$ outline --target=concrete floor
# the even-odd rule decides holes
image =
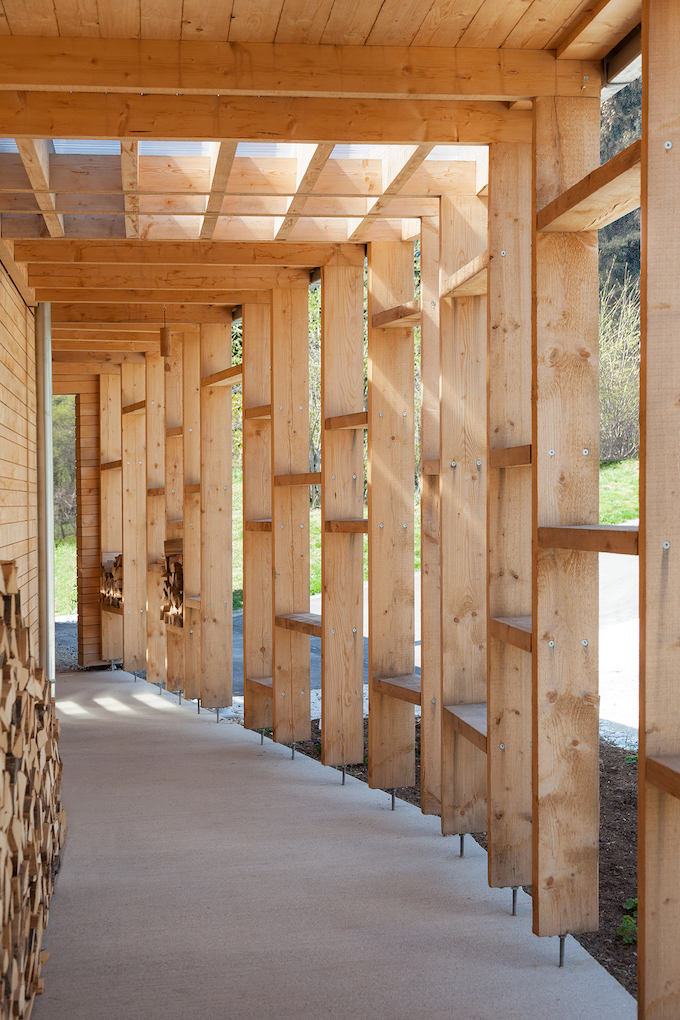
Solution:
[[[229,722],[216,725],[214,714],[201,714],[122,672],[59,675],[57,700],[61,724],[65,806],[70,830],[44,945],[52,952],[45,970],[45,994],[36,1000],[33,1020],[321,1020],[411,1020],[422,1015],[432,1020],[634,1020],[634,999],[570,938],[565,969],[557,969],[558,940],[532,936],[530,899],[520,892],[519,917],[510,916],[510,892],[486,887],[486,854],[468,838],[468,856],[458,859],[458,840],[441,838],[438,820],[401,801],[392,814],[389,797],[349,777],[343,789],[339,773],[299,754],[292,762],[289,750]]]

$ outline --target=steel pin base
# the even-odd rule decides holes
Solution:
[[[459,857],[462,858],[464,857],[464,845],[465,835],[460,833],[459,838],[460,842]]]
[[[296,744],[294,741],[292,744],[292,760],[294,760],[295,756],[295,750]]]
[[[517,901],[518,887],[512,887],[512,916],[517,916]]]
[[[395,809],[395,796],[396,792],[395,788],[392,788],[391,793],[391,810],[394,811]]]
[[[340,785],[344,786],[345,785],[346,773],[346,767],[342,765],[342,784]]]
[[[565,949],[566,935],[560,935],[559,938],[559,968],[564,967],[565,963]]]

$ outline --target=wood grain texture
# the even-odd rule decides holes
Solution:
[[[182,539],[178,537],[178,525],[183,521],[184,502],[183,498],[184,478],[183,443],[183,364],[184,338],[173,335],[171,358],[164,359],[165,411],[165,505],[166,529],[165,556],[169,554],[168,542],[179,542],[172,550],[181,553],[183,548]],[[174,627],[166,627],[166,689],[175,691],[184,689],[184,640],[180,630],[179,636]]]
[[[490,617],[488,622],[489,634],[498,640],[526,652],[531,653],[533,644],[532,639],[531,616],[501,617]],[[527,693],[516,690],[514,695]],[[519,687],[515,676],[515,687]]]
[[[200,337],[194,334],[185,336],[183,343],[183,460],[184,473],[183,498],[183,587],[185,599],[184,654],[185,659],[183,688],[185,697],[192,700],[202,696],[201,606],[189,608],[185,596],[200,592],[202,579],[202,550],[201,477],[201,354]],[[229,554],[226,548],[222,555]]]
[[[441,464],[446,466],[441,474],[441,644],[443,705],[485,702],[486,698],[486,480],[487,466],[486,407],[487,318],[486,302],[480,297],[465,297],[441,304],[441,410],[440,437]],[[454,730],[448,713],[442,713],[442,831],[445,835],[483,830],[486,825],[486,762],[478,749]],[[441,279],[446,279],[488,248],[486,203],[480,199],[441,199]]]
[[[415,719],[412,706],[374,690],[372,678],[414,674],[414,539],[413,535],[414,413],[413,337],[410,329],[401,331],[376,329],[371,325],[375,314],[412,299],[414,286],[413,244],[409,243],[370,243],[368,251],[368,506],[369,530],[369,785],[373,788],[395,788],[414,784]]]
[[[110,463],[121,467],[121,377],[104,375],[100,377],[99,400],[101,473],[100,478],[100,512],[101,516],[100,533],[101,549],[122,552],[122,471],[109,468]],[[101,656],[102,660],[121,659],[123,655],[123,639],[122,618],[101,614]]]
[[[444,711],[450,719],[450,724],[457,733],[484,753],[488,754],[488,727],[487,706],[486,702],[478,704],[462,704],[444,707]]]
[[[165,624],[160,618],[163,589],[162,572],[156,569],[159,560],[164,560],[164,544],[166,532],[165,483],[165,361],[158,353],[146,353],[145,394],[147,410],[145,419],[146,429],[146,556],[147,564],[146,587],[147,602],[146,607],[146,682],[158,684],[165,682],[166,669]]]
[[[328,423],[364,414],[363,267],[323,267],[321,277],[322,329],[322,399],[321,416],[327,427],[322,430],[321,473],[322,519],[325,523],[322,535],[322,760],[324,764],[337,766],[364,762],[363,724],[363,540],[360,536],[369,527],[362,521],[364,499],[363,432],[355,428],[328,428]]]
[[[541,548],[548,549],[553,548],[632,555],[638,555],[639,537],[639,530],[637,526],[615,525],[596,525],[592,526],[548,527],[538,527],[538,543]]]
[[[275,617],[275,626],[278,628],[321,638],[322,637],[321,616],[318,614],[306,613],[295,613],[291,614],[277,614]]]
[[[416,300],[399,305],[394,308],[385,310],[384,312],[376,313],[373,317],[373,324],[374,328],[401,328],[405,326],[419,326],[421,323],[421,305],[420,298]]]
[[[100,477],[99,464],[100,457],[99,438],[99,380],[95,380],[96,386],[92,392],[80,392],[76,394],[76,536],[78,567],[77,585],[78,605],[78,647],[79,665],[90,665],[101,661],[101,638],[98,583],[100,568],[100,517],[98,503]],[[33,531],[31,520],[37,520],[37,508],[30,485],[33,479],[29,474],[27,545],[24,554],[31,554]],[[27,435],[35,442],[32,430],[27,429]],[[32,589],[29,582],[28,593]]]
[[[122,541],[124,594],[123,603],[123,668],[129,671],[146,669],[146,594],[147,566],[146,543],[146,433],[144,415],[129,414],[122,417]],[[122,406],[139,402],[145,396],[145,369],[144,365],[126,364],[121,369]]]
[[[532,449],[531,444],[526,444],[521,446],[490,449],[489,454],[489,466],[492,468],[503,468],[517,466],[530,466],[532,462]]]
[[[381,678],[373,677],[372,684],[372,689],[391,698],[414,705],[421,706],[421,677],[415,673],[411,675]]]
[[[540,936],[595,930],[598,925],[598,844],[599,834],[598,725],[598,563],[589,553],[539,549],[535,532],[532,587],[533,653],[533,931]],[[536,234],[534,241],[535,322],[533,384],[535,396],[533,433],[534,527],[598,524],[599,447],[598,342],[598,261],[595,234]],[[589,99],[574,100],[536,100],[536,206],[542,208],[599,164],[599,107]]]
[[[308,299],[305,291],[274,290],[272,294],[271,313],[271,330],[272,476],[304,473],[309,465],[309,404]],[[309,491],[304,485],[274,486],[272,499],[273,616],[309,612]],[[273,711],[274,739],[281,742],[310,739],[310,643],[307,635],[273,627]]]

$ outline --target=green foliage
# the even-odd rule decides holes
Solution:
[[[54,552],[55,580],[55,615],[73,615],[77,609],[76,564],[76,540],[74,536],[56,542]]]
[[[640,209],[599,230],[600,272],[602,278],[610,278],[615,284],[621,285],[626,275],[638,281],[640,273]],[[601,107],[601,163],[605,162],[617,153],[641,137],[642,107],[642,79],[638,79],[617,93]]]
[[[67,534],[74,534],[76,526],[76,474],[75,451],[75,395],[58,395],[53,397],[53,459],[54,481],[54,518],[55,528],[63,539]]]
[[[637,943],[637,921],[638,901],[637,897],[633,898],[628,898],[623,905],[625,913],[621,923],[617,929],[617,934],[620,935],[624,944],[632,944]]]
[[[637,460],[626,460],[618,462],[600,465],[600,524],[619,524],[639,517],[639,465]]]
[[[634,280],[626,271],[621,281],[616,283],[611,274],[604,279],[600,287],[599,340],[600,362],[600,460],[606,463],[637,457],[639,450],[640,327],[640,295],[639,278]]]

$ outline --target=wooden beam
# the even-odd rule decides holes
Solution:
[[[299,613],[295,614],[280,614],[275,616],[275,626],[287,630],[321,638],[322,636],[321,616],[319,614],[305,613]]]
[[[123,519],[122,544],[124,587],[123,644],[123,668],[129,671],[146,669],[146,586],[147,578],[146,531],[146,436],[144,417],[135,413],[122,416],[122,515]],[[145,395],[145,366],[125,364],[121,368],[122,406],[137,404]]]
[[[421,320],[421,303],[420,299],[414,300],[377,314],[373,318],[373,324],[374,328],[387,328],[391,327],[396,328],[420,326]]]
[[[392,199],[408,181],[429,154],[434,146],[430,144],[387,146],[382,161],[382,193],[370,206],[365,216],[360,221],[348,220],[348,237],[349,241],[357,241],[366,235],[369,229],[387,207]]]
[[[132,352],[107,351],[101,352],[96,350],[64,351],[52,349],[52,365],[77,364],[92,366],[97,365],[105,367],[109,367],[126,363],[132,363],[143,364],[145,357],[144,352]]]
[[[102,376],[100,380],[99,391],[100,421],[100,536],[101,550],[112,550],[122,554],[122,504],[121,443],[122,431],[121,408],[121,377]],[[102,605],[101,624],[101,657],[105,660],[117,660],[123,657],[123,626],[122,613],[110,616]]]
[[[307,270],[263,266],[207,267],[201,264],[177,266],[106,266],[59,263],[55,264],[33,264],[29,271],[29,285],[38,288],[46,288],[56,292],[61,288],[81,290],[96,290],[102,292],[108,289],[155,290],[186,288],[195,291],[266,291],[276,287],[308,289],[309,277]]]
[[[680,799],[680,756],[679,754],[646,759],[645,778],[654,788],[675,797]]]
[[[552,51],[525,49],[478,49],[413,46],[401,49],[396,63],[392,46],[343,45],[339,46],[149,40],[145,39],[49,38],[6,36],[0,40],[0,88],[28,92],[54,90],[78,96],[84,92],[165,94],[169,107],[177,96],[274,96],[373,97],[438,100],[472,99],[505,101],[539,95],[600,96],[600,69],[597,61],[557,60]]]
[[[564,549],[632,555],[638,555],[638,527],[622,525],[584,525],[586,526],[539,527],[538,532],[538,544],[541,549]]]
[[[579,232],[596,230],[620,218],[640,206],[641,197],[641,141],[637,140],[606,163],[593,171],[537,213],[537,229],[544,232],[553,231]]]
[[[372,690],[396,700],[419,706],[421,705],[421,676],[416,674],[382,678],[374,677],[372,681]]]
[[[321,472],[313,472],[311,473],[305,473],[285,475],[274,475],[274,487],[288,487],[317,485],[321,484]]]
[[[142,325],[151,324],[158,326],[163,325],[164,313],[162,304],[138,304],[122,305],[102,303],[98,304],[82,304],[52,302],[52,321],[56,324],[62,324],[100,327],[107,324],[116,328],[127,322],[134,330]],[[187,323],[198,324],[207,322],[218,323],[231,323],[231,307],[217,307],[210,305],[180,305],[167,305],[166,313],[168,324],[174,326]],[[258,301],[258,293],[253,291],[251,300]]]
[[[37,303],[34,289],[28,286],[28,275],[26,266],[15,260],[14,253],[15,242],[5,238],[0,238],[0,262],[4,268],[26,304],[31,307],[35,307]]]
[[[640,23],[642,14],[642,0],[600,0],[569,33],[556,49],[556,56],[561,59],[602,59]]]
[[[489,634],[498,640],[526,652],[531,653],[533,648],[531,616],[515,616],[513,617],[490,617],[488,622]],[[520,693],[527,701],[529,692],[525,690]],[[524,792],[528,794],[528,786]]]
[[[505,468],[515,466],[530,466],[532,462],[532,448],[531,444],[526,444],[521,446],[491,449],[489,452],[489,466],[492,468]]]
[[[486,703],[473,704],[445,705],[444,709],[451,726],[455,732],[471,743],[486,755],[488,752],[488,743],[487,722],[488,716]]]
[[[298,220],[303,210],[308,197],[313,190],[322,172],[334,149],[334,143],[323,143],[316,145],[299,145],[295,147],[295,154],[297,162],[297,175],[295,195],[291,197],[288,202],[285,216],[275,224],[275,241],[284,241],[290,234]]]
[[[442,282],[442,298],[486,295],[487,291],[487,274],[489,263],[489,252],[485,251]]]
[[[124,139],[120,141],[121,151],[121,176],[125,207],[125,232],[127,238],[139,238],[139,209],[140,205],[138,192],[139,188],[139,142],[135,139]]]
[[[358,411],[353,413],[330,417],[324,420],[324,430],[354,430],[368,428],[368,413],[365,411]]]
[[[54,192],[50,192],[50,154],[54,153],[54,143],[46,138],[17,138],[17,145],[22,161],[49,233],[53,237],[64,237],[64,225],[63,216],[57,213]]]
[[[166,534],[165,480],[165,360],[157,351],[146,355],[145,389],[146,415],[146,557],[147,568],[146,583],[147,608],[146,621],[146,680],[150,683],[164,684],[166,677],[166,655],[165,624],[160,618],[160,609],[163,599],[163,569],[157,569],[160,561],[165,562],[164,545]]]
[[[356,518],[358,519],[336,520],[326,520],[324,523],[324,532],[331,534],[368,534],[368,520],[364,518]]]
[[[201,387],[230,386],[241,384],[243,380],[243,369],[241,364],[224,369],[210,376],[204,377],[200,382]]]
[[[165,534],[164,553],[166,558],[171,555],[183,555],[184,467],[183,424],[184,419],[183,402],[183,369],[184,339],[173,338],[171,356],[164,359],[165,454],[164,475]],[[165,628],[166,654],[166,689],[173,691],[184,690],[185,648],[182,628],[172,625]],[[175,618],[165,614],[165,624],[174,623]],[[177,618],[179,623],[183,623],[183,615]]]
[[[184,650],[184,697],[193,700],[198,698],[209,707],[203,692],[203,687],[210,688],[203,675],[202,650],[203,635],[201,595],[203,591],[202,545],[203,519],[201,508],[202,445],[201,438],[201,337],[194,335],[183,339],[183,377],[182,381],[183,421],[183,461],[184,467],[183,534]],[[222,551],[222,558],[229,558],[230,542]],[[224,671],[229,672],[228,662],[224,662]],[[215,592],[205,592],[207,600]],[[229,655],[228,643],[224,655]]]
[[[238,143],[234,141],[223,141],[216,144],[214,153],[211,159],[211,169],[210,192],[201,226],[200,237],[202,241],[211,239],[217,222],[233,165]]]

